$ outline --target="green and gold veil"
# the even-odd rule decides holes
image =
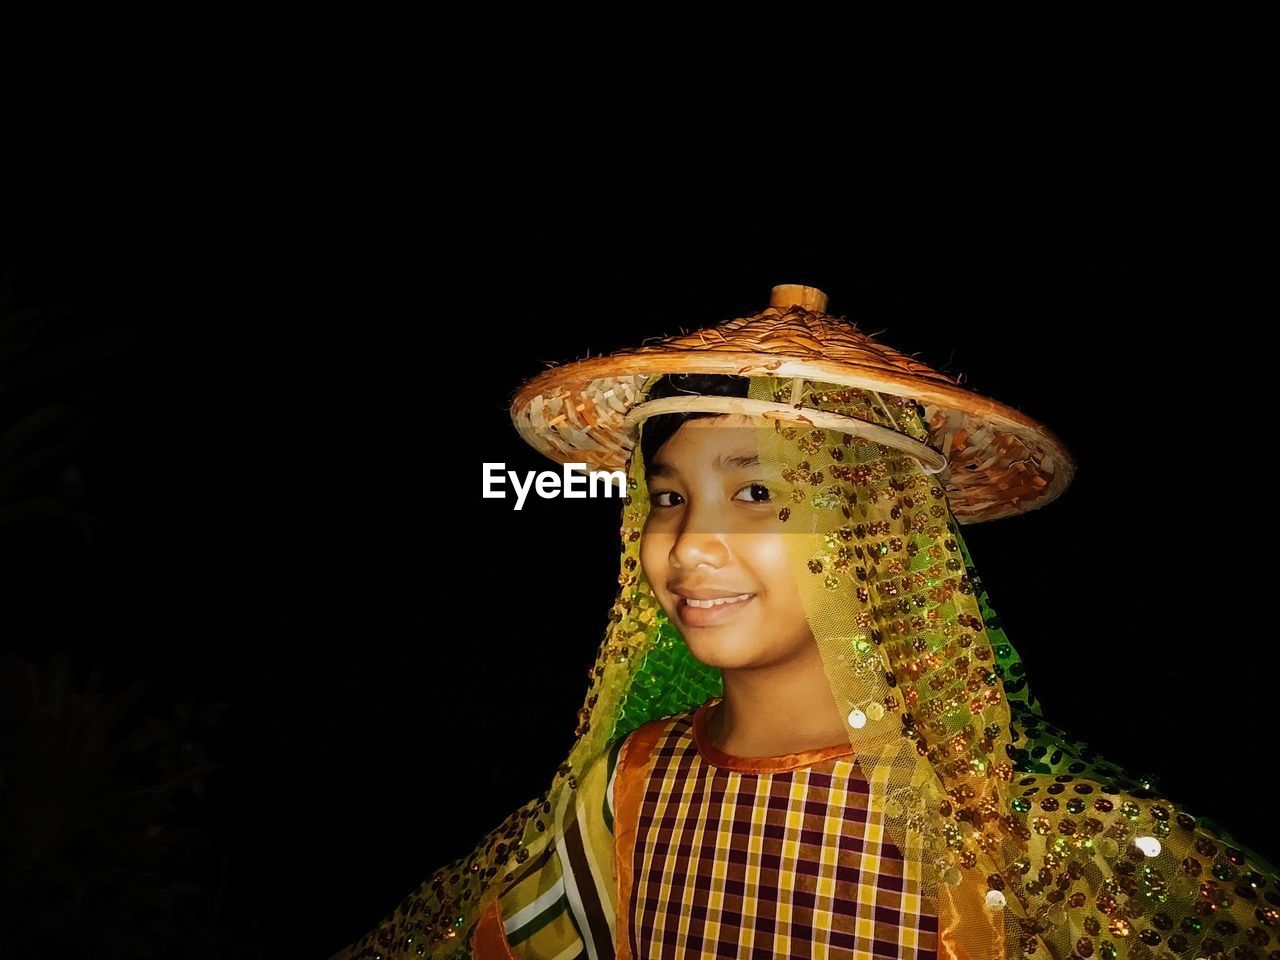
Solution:
[[[778,352],[756,339],[755,362],[742,364],[732,322],[692,335],[729,362],[712,371],[748,377],[747,404],[737,408],[753,417],[762,469],[778,504],[778,524],[832,692],[871,795],[871,807],[904,857],[904,872],[937,909],[940,958],[1280,958],[1280,877],[1275,867],[1210,821],[1160,794],[1044,719],[1021,660],[991,604],[959,526],[1040,506],[1065,488],[1071,462],[1051,434],[1003,416],[992,404],[946,407],[913,359],[899,363],[900,392],[854,384],[837,367],[810,363],[810,376],[798,376],[774,357],[797,357],[812,346],[790,336]],[[723,692],[720,671],[698,662],[660,607],[640,564],[639,549],[649,505],[636,410],[659,377],[639,372],[610,380],[612,395],[575,409],[574,394],[543,390],[537,404],[518,399],[521,431],[558,459],[609,464],[611,437],[624,447],[627,494],[621,513],[618,591],[578,717],[575,743],[544,792],[512,813],[465,856],[437,870],[341,958],[468,957],[475,919],[530,860],[546,850],[577,803],[581,776],[613,743],[647,722],[692,709]],[[833,318],[775,297],[775,306],[749,320],[804,333],[824,349]]]

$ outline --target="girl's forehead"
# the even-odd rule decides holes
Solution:
[[[748,416],[735,415],[731,417],[712,417],[691,419],[685,422],[662,447],[661,459],[699,459],[715,452],[731,451],[735,453],[749,454],[755,452],[759,441],[759,429]]]
[[[758,441],[760,427],[751,417],[739,414],[708,417],[701,417],[688,420],[673,434],[672,439],[677,440],[687,445],[755,445]]]
[[[749,470],[771,477],[788,464],[789,460],[777,442],[773,424],[747,415],[732,415],[690,419],[684,423],[658,451],[648,468],[651,476],[663,475],[673,471],[732,471]]]

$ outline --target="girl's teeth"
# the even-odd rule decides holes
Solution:
[[[686,598],[687,604],[694,607],[707,608],[717,605],[721,605],[738,602],[749,598],[751,594],[743,594],[735,597],[715,599],[711,600],[701,600],[690,598]]]

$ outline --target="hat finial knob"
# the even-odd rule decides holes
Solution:
[[[828,297],[826,293],[815,287],[798,284],[779,284],[771,288],[770,306],[786,309],[794,305],[798,305],[811,312],[825,313],[827,307]]]

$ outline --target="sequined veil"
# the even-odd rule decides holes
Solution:
[[[1280,893],[1276,868],[1209,820],[1166,798],[1044,719],[1022,662],[993,608],[938,479],[910,455],[859,436],[790,421],[755,417],[757,448],[804,608],[876,813],[939,916],[940,957],[1280,957]],[[650,504],[639,443],[627,461],[628,493],[620,529],[619,589],[578,716],[575,743],[546,790],[490,831],[469,854],[437,871],[342,957],[468,957],[470,931],[481,911],[531,858],[546,850],[577,801],[578,777],[616,741],[649,721],[692,709],[723,692],[720,671],[698,662],[660,607],[640,565],[639,547]],[[910,398],[805,379],[802,405],[870,422],[928,442],[923,408]],[[791,377],[750,377],[749,398],[795,402]]]

